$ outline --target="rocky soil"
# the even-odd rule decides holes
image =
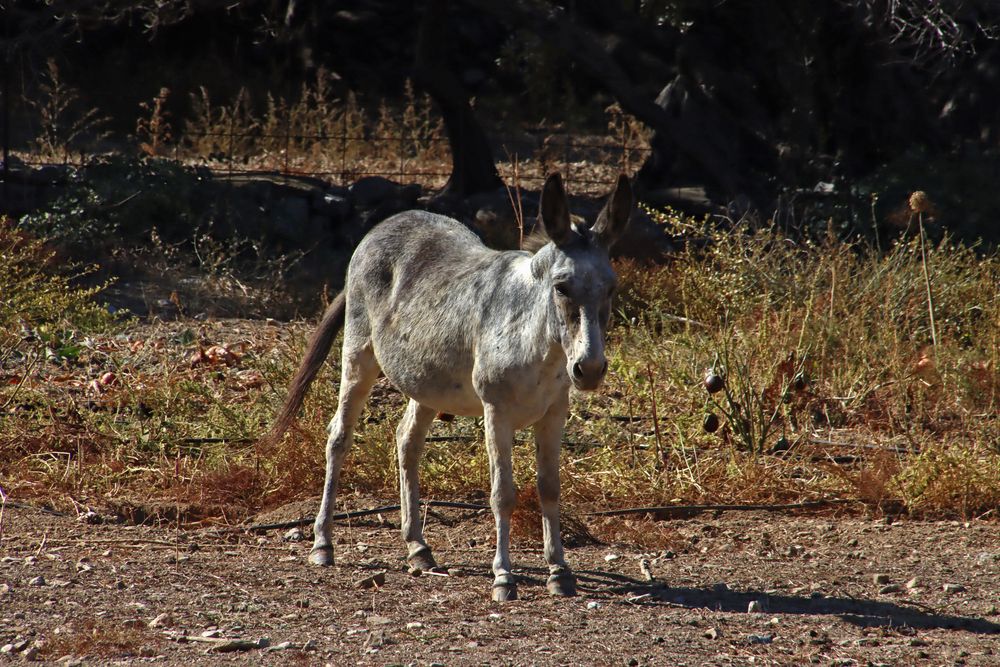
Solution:
[[[39,660],[69,664],[202,664],[207,663],[413,665],[529,664],[544,665],[799,665],[996,665],[1000,658],[1000,525],[989,521],[934,523],[827,517],[729,513],[648,525],[665,536],[657,547],[591,543],[569,549],[568,557],[580,576],[580,596],[557,600],[547,596],[540,545],[520,543],[513,553],[521,579],[520,600],[502,605],[489,600],[492,519],[483,511],[441,510],[428,515],[427,534],[449,576],[408,574],[392,513],[338,524],[338,566],[325,570],[306,565],[310,528],[253,534],[240,529],[183,530],[102,522],[100,516],[65,517],[7,503],[0,542],[0,665]],[[260,518],[265,521],[310,514],[308,503]],[[368,506],[379,501],[347,497],[347,505]]]

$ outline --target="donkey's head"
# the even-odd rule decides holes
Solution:
[[[617,286],[617,279],[609,260],[609,250],[627,226],[633,203],[630,183],[624,174],[620,176],[602,211],[590,227],[571,224],[568,202],[560,175],[555,173],[547,177],[540,200],[538,221],[551,241],[532,258],[532,274],[544,284],[549,294],[549,332],[560,343],[567,359],[567,373],[576,389],[595,390],[600,386],[607,369],[604,342],[611,311],[611,302]]]

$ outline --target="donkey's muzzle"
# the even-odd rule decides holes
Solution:
[[[572,376],[574,386],[578,389],[587,391],[596,390],[601,384],[607,370],[607,361],[603,356],[599,358],[587,359],[575,362],[572,367]]]

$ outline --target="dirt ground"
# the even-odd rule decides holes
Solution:
[[[996,522],[942,523],[731,513],[647,525],[665,536],[661,550],[626,544],[588,544],[568,549],[568,557],[580,577],[580,596],[557,600],[547,596],[540,544],[512,551],[521,580],[519,601],[502,604],[491,602],[492,519],[482,511],[442,510],[427,518],[427,534],[440,563],[451,568],[451,576],[409,575],[392,513],[337,525],[338,565],[324,570],[307,565],[310,529],[296,542],[282,529],[262,534],[217,530],[187,531],[81,520],[8,505],[4,514],[0,562],[0,665],[33,659],[72,664],[198,664],[209,663],[411,665],[799,665],[997,665],[1000,661],[1000,526]],[[311,514],[311,505],[300,505],[263,517],[267,521]],[[384,571],[384,585],[363,589],[359,581]]]

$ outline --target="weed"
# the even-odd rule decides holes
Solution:
[[[63,81],[56,60],[49,58],[47,62],[39,86],[40,98],[26,100],[27,104],[35,110],[40,123],[39,132],[34,141],[36,150],[42,155],[49,158],[63,158],[71,149],[82,148],[84,142],[94,144],[109,135],[102,128],[108,121],[96,108],[80,109],[80,91]]]
[[[140,103],[140,107],[147,116],[138,118],[136,124],[136,136],[140,142],[140,148],[144,154],[154,157],[163,155],[173,137],[169,114],[165,108],[169,95],[169,88],[163,87],[152,101]]]

